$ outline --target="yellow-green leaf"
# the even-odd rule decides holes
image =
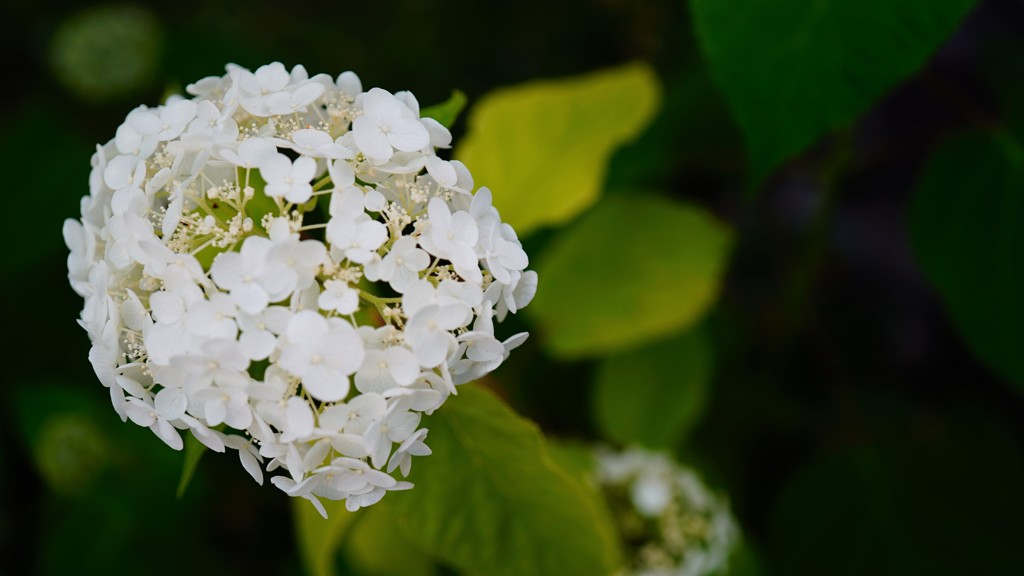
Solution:
[[[391,497],[385,497],[381,502],[358,511],[359,517],[344,539],[341,552],[345,562],[355,574],[378,576],[431,576],[437,572],[436,567],[428,555],[410,542],[401,532],[390,509]]]
[[[730,249],[732,234],[728,228],[697,207],[654,196],[638,195],[633,196],[617,195],[608,197],[558,238],[542,259],[538,268],[540,284],[535,300],[526,310],[540,326],[543,343],[554,354],[561,357],[594,356],[639,345],[686,329],[695,324],[715,301]]]
[[[494,91],[480,99],[469,114],[467,134],[456,151],[456,157],[464,162],[473,174],[477,185],[490,187],[495,193],[495,203],[504,218],[523,236],[538,227],[564,223],[597,201],[603,185],[610,156],[620,145],[634,138],[648,125],[660,103],[660,87],[653,71],[644,63],[633,64],[566,79],[539,81]]]
[[[417,484],[413,490],[387,494],[400,526],[408,538],[463,573],[496,576],[546,575],[585,576],[612,574],[617,560],[617,543],[611,523],[578,480],[553,462],[536,427],[510,410],[491,393],[473,385],[466,385],[425,423],[433,455],[414,461],[411,479]]]

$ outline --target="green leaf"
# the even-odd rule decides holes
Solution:
[[[184,441],[184,459],[183,466],[177,489],[176,495],[179,500],[183,497],[189,485],[201,459],[207,448],[201,443],[190,433],[186,433]]]
[[[720,86],[726,94],[747,141],[755,179],[760,180],[776,165],[811,145],[822,135],[851,122],[887,91],[920,68],[941,43],[952,33],[975,0],[795,0],[768,3],[762,0],[691,0],[697,33],[705,55]]]
[[[388,576],[430,576],[436,573],[435,566],[428,555],[409,541],[399,529],[391,508],[390,498],[386,497],[379,503],[359,511],[357,520],[344,539],[341,552],[347,565],[352,568],[353,573],[361,575]]]
[[[432,118],[447,128],[451,129],[459,115],[467,104],[467,97],[461,90],[454,90],[447,101],[428,107],[421,109],[420,116]]]
[[[497,90],[480,99],[470,112],[467,133],[455,154],[473,172],[475,183],[495,190],[495,203],[504,218],[523,236],[540,226],[556,225],[570,220],[597,200],[603,185],[610,156],[620,145],[633,139],[647,126],[660,104],[660,87],[653,71],[644,63],[635,63],[572,78],[533,82],[515,87]]]
[[[549,455],[557,465],[578,480],[586,484],[594,483],[596,478],[597,461],[593,453],[593,446],[580,441],[559,439],[548,439],[546,446]],[[596,494],[596,498],[600,499],[602,495]]]
[[[1019,139],[1024,137],[1024,107],[1019,104],[1024,101],[1024,77],[1016,71],[1018,63],[1024,58],[1024,38],[1006,31],[1001,35],[985,38],[982,68],[985,74],[985,81],[995,100],[1000,118],[1005,126]]]
[[[510,410],[491,393],[469,384],[427,420],[428,442],[434,453],[415,462],[411,478],[417,485],[412,491],[388,494],[401,526],[409,539],[464,573],[491,575],[557,574],[561,576],[611,574],[616,564],[617,543],[609,521],[575,478],[554,464],[536,427]]]
[[[305,572],[310,576],[332,576],[336,575],[335,564],[335,557],[347,530],[358,515],[347,511],[343,501],[321,500],[329,516],[325,520],[307,500],[300,498],[292,498],[292,510],[299,553]]]
[[[703,413],[713,364],[711,343],[700,329],[605,359],[597,367],[594,407],[597,423],[607,437],[626,445],[637,443],[653,448],[672,449],[682,440]]]
[[[925,167],[916,192],[911,215],[911,239],[916,256],[928,279],[937,290],[951,320],[975,356],[1024,393],[1024,355],[1021,347],[1024,342],[1024,181],[1024,151],[1006,136],[971,135],[949,141],[935,151]]]
[[[534,301],[526,310],[541,326],[544,343],[551,352],[562,357],[593,356],[640,345],[688,328],[696,323],[715,301],[731,244],[731,231],[698,208],[654,196],[638,195],[608,197],[555,240],[538,265],[540,286]]]

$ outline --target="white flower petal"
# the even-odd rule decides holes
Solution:
[[[154,407],[159,415],[168,420],[174,420],[180,418],[185,412],[188,406],[188,400],[187,396],[183,390],[176,388],[164,388],[156,394],[154,401]]]
[[[296,397],[289,399],[286,405],[286,430],[288,435],[297,438],[304,438],[312,434],[314,426],[314,420],[312,411],[306,401]]]

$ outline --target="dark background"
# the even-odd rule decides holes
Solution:
[[[473,100],[497,87],[539,78],[558,78],[643,58],[655,65],[665,91],[663,110],[645,136],[615,156],[607,186],[650,185],[705,207],[736,229],[737,242],[719,304],[705,321],[719,352],[710,405],[680,454],[728,494],[761,574],[1021,574],[1024,507],[1024,404],[1019,393],[972,358],[915,261],[907,235],[907,210],[923,161],[943,138],[964,128],[1002,122],[1015,112],[997,104],[995,87],[1020,82],[1024,8],[1012,0],[981,2],[920,72],[896,88],[850,126],[779,169],[752,194],[743,142],[722,97],[704,70],[684,2],[608,0],[548,2],[250,2],[240,5],[190,1],[106,5],[8,0],[0,10],[0,41],[4,57],[0,141],[4,179],[2,318],[4,332],[0,418],[0,573],[291,574],[299,570],[288,501],[277,489],[255,486],[231,457],[206,457],[184,500],[173,498],[182,460],[147,431],[118,421],[87,363],[87,335],[74,324],[82,303],[68,287],[60,229],[64,218],[77,217],[94,145],[109,140],[127,112],[235,62],[253,68],[273,60],[304,65],[311,73],[355,70],[367,88],[412,89],[423,105],[443,101],[457,87]],[[585,403],[593,365],[550,360],[533,340],[496,378],[512,405],[552,435],[586,440],[599,437]],[[823,184],[823,168],[844,137],[854,154],[834,183]],[[532,258],[540,255],[557,231],[543,230],[524,240]]]

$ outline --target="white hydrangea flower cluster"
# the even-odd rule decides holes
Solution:
[[[739,529],[731,514],[727,501],[713,494],[694,471],[676,462],[665,454],[632,448],[619,452],[600,447],[595,452],[597,463],[597,479],[603,493],[610,506],[626,551],[626,563],[620,574],[636,576],[699,576],[724,573],[730,556],[739,540]]]
[[[309,76],[304,68],[273,63],[252,71],[230,64],[224,77],[209,77],[186,87],[192,98],[172,97],[162,106],[132,110],[110,143],[97,149],[81,219],[64,222],[70,283],[85,302],[80,321],[93,343],[89,358],[121,418],[149,428],[175,450],[184,446],[179,431],[187,430],[212,451],[236,450],[245,469],[261,484],[264,470],[285,469],[270,480],[289,495],[307,498],[324,514],[319,498],[345,501],[350,511],[377,502],[386,491],[411,488],[392,474],[408,475],[412,456],[429,455],[420,416],[439,408],[458,386],[493,371],[526,337],[525,332],[500,342],[492,325],[530,302],[538,282],[513,228],[502,222],[486,188],[477,189],[466,166],[435,154],[451,144],[450,131],[432,118],[421,118],[418,102],[410,92],[364,91],[356,74]]]

